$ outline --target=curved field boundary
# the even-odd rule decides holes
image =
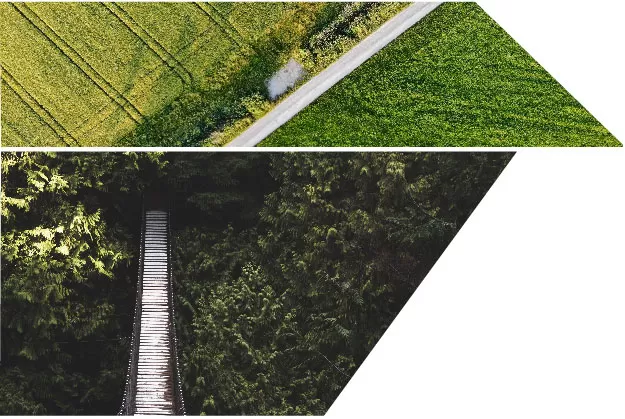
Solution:
[[[166,65],[179,76],[183,83],[188,84],[192,83],[193,79],[192,75],[175,56],[168,51],[158,40],[151,36],[149,32],[138,24],[131,15],[118,4],[108,2],[106,3],[98,3],[103,6],[126,27],[145,45],[158,56],[161,60]]]
[[[83,134],[93,129],[117,110],[121,108],[113,101],[108,101],[107,103],[99,108],[92,114],[88,115],[79,122],[72,130],[77,137],[84,138]]]
[[[242,47],[247,45],[247,43],[240,33],[220,14],[218,10],[211,5],[207,3],[194,2],[195,6],[198,8],[224,32],[237,46]]]
[[[142,122],[143,116],[139,110],[113,86],[102,76],[72,47],[50,27],[33,11],[24,4],[11,3],[11,6],[15,9],[28,21],[53,45],[64,55],[103,92],[111,99],[117,103],[135,122]]]
[[[4,80],[6,84],[20,99],[26,103],[41,120],[52,129],[55,134],[68,146],[77,145],[81,145],[53,116],[46,108],[42,105],[11,75],[5,66],[2,72],[2,80]]]
[[[83,120],[74,128],[74,132],[78,135],[89,131],[96,128],[95,126],[112,114],[117,107],[116,102],[110,102],[100,108],[95,112],[96,116],[103,112],[106,113],[105,117],[100,117],[95,119],[90,115]],[[153,77],[154,73],[159,72],[159,75],[155,78],[155,82],[161,79],[165,75],[164,66],[159,64],[149,71],[137,79],[137,83],[142,82],[149,77]],[[187,53],[187,49],[193,48],[195,44],[202,41],[202,36],[211,29],[208,29],[176,51],[175,54],[185,55]],[[135,96],[135,100],[143,99],[152,92],[147,90]],[[124,91],[125,94],[130,93],[131,88]],[[111,109],[111,105],[115,105],[115,108]]]
[[[251,147],[255,146],[288,121],[304,108],[312,103],[324,93],[387,45],[423,18],[441,4],[440,2],[415,2],[390,19],[375,31],[329,66],[290,95],[264,116],[259,119],[240,135],[225,146],[232,147]]]
[[[84,119],[74,130],[75,133],[81,135],[95,128],[97,124],[104,120],[113,113],[114,109],[110,109],[111,103],[108,103],[97,110],[96,114],[103,112],[108,113],[105,117],[94,119],[90,116]],[[176,50],[173,54],[178,57],[178,60],[189,58],[191,54],[197,53],[195,49],[199,43],[203,42],[203,38],[206,33],[210,32],[214,28],[209,28],[199,34],[194,38]],[[163,67],[162,65],[158,65],[137,79],[137,83],[143,81],[147,78],[152,76],[154,72],[161,72],[156,79],[157,81],[164,76]],[[149,90],[135,96],[135,100],[145,98],[150,92]],[[129,93],[130,89],[129,89],[124,92]]]
[[[114,113],[115,109],[119,108],[118,104],[115,101],[111,100],[112,101],[102,106],[94,114],[98,116],[95,119],[92,114],[86,117],[75,127],[73,129],[74,134],[81,137],[97,127],[98,124],[105,120]],[[188,55],[190,50],[191,50],[200,42],[202,42],[203,36],[213,28],[209,28],[199,34],[194,38],[178,49],[173,53],[174,57],[179,55],[184,56]],[[158,65],[151,70],[137,79],[137,84],[138,83],[153,75],[156,71],[161,73],[156,80],[160,79],[163,75],[163,65]],[[141,94],[136,96],[135,100],[141,99],[147,96],[150,92],[148,89]],[[131,89],[126,89],[123,94],[128,94]]]
[[[232,30],[235,37],[243,44],[247,45],[248,43],[247,39],[231,21],[212,3],[203,3],[210,9],[214,12],[214,17],[221,21],[225,28]]]

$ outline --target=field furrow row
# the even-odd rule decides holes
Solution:
[[[248,44],[246,39],[233,23],[229,21],[225,15],[216,7],[215,8],[215,3],[204,3],[207,5],[214,11],[214,15],[223,22],[223,25],[231,30],[234,34],[234,36],[238,38],[242,44]]]
[[[78,52],[61,37],[34,12],[25,4],[18,4],[16,3],[11,5],[27,20],[52,44],[53,44],[77,67],[104,93],[126,111],[131,118],[137,122],[141,122],[143,116],[135,106],[118,91],[83,58]]]
[[[137,37],[130,29],[105,7],[98,3],[63,3],[62,7],[45,3],[33,3],[32,7],[46,23],[54,29],[63,39],[70,40],[74,49],[120,92],[145,116],[161,109],[162,94],[169,92],[169,97],[177,95],[182,84],[173,71],[166,66],[156,53]],[[156,84],[152,83],[164,73],[170,74],[175,80],[166,79],[170,84]],[[135,124],[131,118],[119,128],[127,132]],[[152,95],[145,95],[149,91]],[[79,21],[80,25],[75,24]]]
[[[194,85],[205,87],[213,76],[219,76],[227,62],[240,53],[240,47],[229,37],[224,35],[223,31],[197,7],[192,3],[175,3],[175,13],[172,13],[172,3],[151,3],[125,2],[123,6],[124,11],[154,39],[171,53],[192,76]],[[167,19],[169,23],[166,27],[162,23],[163,19]]]
[[[47,109],[34,98],[9,72],[6,68],[3,68],[2,75],[2,79],[11,90],[45,123],[67,146],[80,145],[80,144],[53,116],[48,109]]]
[[[125,11],[121,6],[115,3],[108,2],[101,4],[112,14],[152,51],[172,70],[180,77],[183,83],[188,84],[192,83],[193,76],[174,55],[169,52],[159,41],[150,35],[150,33],[134,20],[132,16]]]

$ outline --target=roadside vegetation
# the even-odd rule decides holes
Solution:
[[[20,415],[116,414],[121,404],[129,355],[137,280],[142,190],[169,190],[173,239],[173,274],[183,391],[188,414],[272,415],[325,413],[512,157],[508,153],[3,153],[2,158],[1,326],[0,413]]]
[[[7,3],[0,5],[0,30],[3,34],[3,47],[0,51],[2,70],[2,145],[7,146],[119,146],[169,146],[222,145],[273,106],[266,91],[265,81],[292,57],[301,62],[310,76],[316,73],[402,8],[406,3],[306,3],[302,2],[176,3],[127,3]]]
[[[261,146],[620,146],[619,142],[500,27],[476,3],[444,3],[319,98],[262,142]]]

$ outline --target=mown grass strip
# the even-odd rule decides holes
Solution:
[[[102,91],[111,99],[117,103],[131,118],[137,122],[143,121],[143,116],[139,110],[102,76],[70,45],[49,26],[33,11],[25,4],[14,3],[10,5],[31,24],[73,64],[77,67]]]
[[[181,62],[153,37],[150,34],[150,33],[134,20],[132,16],[116,3],[107,2],[101,4],[125,26],[145,45],[158,56],[161,60],[165,64],[180,77],[183,83],[187,84],[191,84],[193,80],[193,76],[184,66]]]
[[[208,3],[200,2],[193,3],[220,28],[237,46],[242,47],[246,45],[246,41],[232,25],[220,14],[218,10]]]
[[[68,146],[81,145],[77,139],[73,137],[71,133],[62,126],[46,108],[42,105],[13,77],[5,67],[2,72],[2,79],[6,84],[24,103],[28,105],[31,110],[48,126],[52,129],[55,134]]]

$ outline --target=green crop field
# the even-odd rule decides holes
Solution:
[[[344,18],[346,4],[334,3],[101,3],[87,2],[37,3],[0,3],[0,31],[2,35],[0,62],[2,69],[2,146],[43,146],[198,145],[206,141],[210,136],[251,115],[258,115],[272,106],[266,95],[265,81],[291,57],[305,50],[309,39],[337,19]],[[375,5],[388,18],[403,6],[395,4],[390,6]],[[352,17],[373,6],[367,5],[349,9]],[[305,64],[311,74],[318,70],[309,62]]]
[[[445,3],[340,82],[262,142],[261,146],[620,146],[619,142],[481,9],[473,3]]]

